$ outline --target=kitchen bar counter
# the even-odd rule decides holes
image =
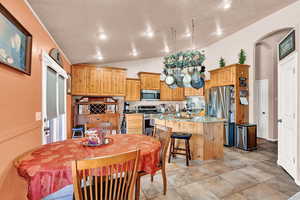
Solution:
[[[223,158],[224,154],[223,149],[224,125],[225,120],[209,117],[199,117],[199,116],[191,118],[178,118],[174,115],[152,115],[152,120],[154,118],[155,124],[164,126],[172,128],[172,132],[192,133],[190,141],[191,155],[192,153],[192,160],[206,160]],[[180,146],[183,145],[183,141],[178,141],[176,145]]]

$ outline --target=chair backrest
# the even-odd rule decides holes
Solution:
[[[85,128],[86,130],[90,128],[96,128],[101,130],[99,131],[106,133],[104,134],[108,135],[112,134],[112,124],[111,122],[101,121],[93,121],[93,122],[85,124]]]
[[[121,154],[114,155],[105,157],[82,160],[74,161],[72,163],[72,172],[75,200],[117,200],[133,199],[133,191],[137,176],[137,169],[139,161],[140,154],[140,150],[136,150]]]
[[[155,125],[154,131],[153,133],[153,137],[159,140],[161,144],[160,156],[160,160],[163,168],[164,167],[165,167],[166,158],[169,144],[170,144],[170,141],[172,133],[172,129],[164,126],[159,125]]]

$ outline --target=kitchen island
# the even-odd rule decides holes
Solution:
[[[190,141],[191,154],[192,160],[206,160],[223,158],[224,154],[223,148],[224,124],[225,120],[211,117],[199,117],[201,116],[193,117],[178,117],[172,114],[167,115],[153,115],[151,119],[154,119],[156,125],[160,125],[172,128],[172,132],[192,133]],[[181,146],[184,144],[177,140],[177,145]]]

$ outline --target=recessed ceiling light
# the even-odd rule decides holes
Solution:
[[[99,37],[101,41],[102,40],[107,40],[108,37],[107,36],[105,33],[100,33]]]
[[[103,60],[103,56],[102,55],[98,55],[97,58],[99,60]]]
[[[222,6],[224,10],[229,10],[227,9],[231,8],[232,2],[231,0],[224,0],[223,2],[223,6]]]
[[[223,34],[223,30],[219,28],[218,28],[216,32],[217,37],[218,36],[221,36]]]
[[[145,36],[149,38],[153,38],[154,36],[154,32],[152,31],[148,31],[144,33]]]
[[[132,56],[138,56],[138,53],[136,49],[133,49],[131,53]]]
[[[184,35],[184,37],[188,38],[192,36],[193,35],[189,32],[186,32]]]
[[[169,47],[167,46],[165,46],[164,51],[165,53],[169,53],[170,51]]]

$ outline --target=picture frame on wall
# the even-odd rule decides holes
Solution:
[[[0,3],[0,28],[1,32],[0,33],[0,63],[7,66],[31,76],[31,67],[32,45],[32,36],[16,18]]]
[[[70,73],[66,74],[68,75],[67,82],[67,94],[70,95],[71,95],[72,91],[71,89],[72,87],[72,77]]]
[[[283,59],[296,50],[295,31],[294,29],[293,31],[288,34],[279,44],[279,60],[281,60]]]

